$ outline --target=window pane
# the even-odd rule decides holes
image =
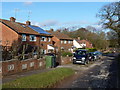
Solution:
[[[36,41],[36,36],[34,35],[30,35],[30,41]]]
[[[41,37],[41,41],[47,41],[47,38],[45,37]]]
[[[26,41],[26,35],[24,34],[22,34],[22,41]]]

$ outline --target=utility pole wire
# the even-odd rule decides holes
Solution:
[[[28,11],[28,22],[30,19],[30,14],[33,12],[29,11]]]
[[[20,10],[16,8],[14,11],[15,13],[15,18],[17,18],[17,12],[21,11]]]

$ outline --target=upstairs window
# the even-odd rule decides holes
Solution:
[[[41,37],[41,41],[47,41],[47,38],[45,37]]]
[[[51,40],[50,36],[48,39],[48,42],[52,41]]]
[[[26,35],[24,34],[22,34],[22,41],[26,41]]]
[[[61,40],[61,45],[63,42],[63,40]]]
[[[69,45],[71,42],[72,41],[68,41]]]
[[[64,40],[64,44],[68,43],[66,42],[68,41]]]
[[[36,41],[36,36],[34,35],[30,35],[30,41]]]

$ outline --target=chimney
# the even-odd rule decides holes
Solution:
[[[31,25],[31,22],[30,21],[26,21],[26,25]]]
[[[80,37],[78,37],[78,40],[80,40]]]
[[[49,30],[52,32],[55,30],[51,29]]]
[[[15,22],[16,19],[14,17],[10,17],[10,21]]]
[[[61,30],[57,30],[57,32],[61,32]]]

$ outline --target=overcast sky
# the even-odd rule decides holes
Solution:
[[[101,20],[95,16],[99,11],[101,7],[111,2],[73,2],[75,3],[71,2],[2,2],[2,17],[0,17],[0,18],[9,20],[10,17],[15,17],[17,22],[21,22],[25,23],[25,21],[30,20],[34,26],[35,25],[42,27],[44,29],[49,29],[51,28],[56,29],[64,27],[66,28],[71,27],[85,27],[90,25],[98,28],[101,27],[98,23]]]

